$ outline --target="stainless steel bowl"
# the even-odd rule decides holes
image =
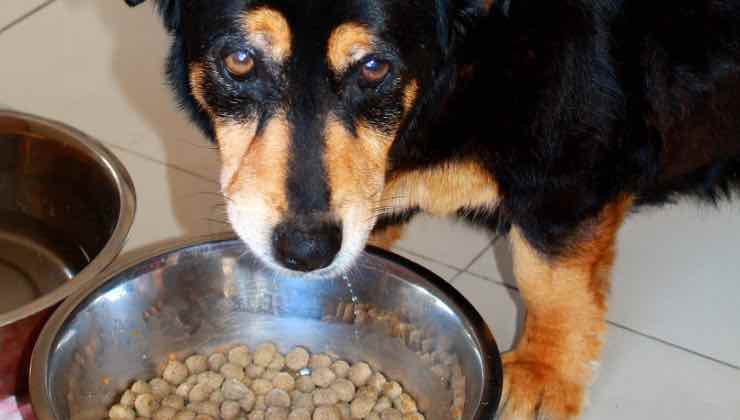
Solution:
[[[0,109],[0,291],[0,396],[23,394],[26,385],[25,376],[34,340],[52,307],[71,294],[83,288],[118,255],[131,225],[135,209],[134,185],[121,163],[100,144],[81,133],[62,124],[26,114]]]
[[[398,380],[416,397],[429,420],[449,420],[454,390],[434,367],[440,359],[460,366],[464,377],[465,420],[492,419],[500,397],[501,371],[499,353],[490,331],[473,307],[452,287],[432,273],[404,259],[379,250],[367,250],[350,275],[331,278],[311,279],[276,277],[264,271],[246,253],[241,241],[219,235],[177,245],[85,287],[84,291],[63,303],[45,326],[34,350],[30,377],[32,403],[38,420],[103,419],[107,408],[134,379],[147,379],[159,373],[160,366],[172,353],[182,358],[196,351],[205,352],[239,342],[254,344],[267,340],[275,342],[283,352],[295,345],[303,345],[315,352],[327,351],[352,361],[363,360]]]

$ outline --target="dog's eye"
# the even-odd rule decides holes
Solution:
[[[227,55],[224,59],[224,63],[229,73],[234,77],[238,79],[244,78],[251,73],[255,65],[254,59],[251,54],[247,51],[240,50]]]
[[[360,84],[362,87],[369,88],[377,87],[386,77],[390,70],[390,64],[386,61],[372,58],[374,59],[369,59],[362,64],[360,71]]]

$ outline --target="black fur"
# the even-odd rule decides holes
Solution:
[[[475,209],[460,209],[460,213],[485,226],[498,229],[516,224],[541,251],[554,256],[565,250],[579,227],[624,192],[635,195],[639,204],[663,204],[679,194],[693,194],[713,201],[730,195],[740,181],[740,1],[724,0],[495,0],[489,12],[480,0],[351,0],[324,2],[274,0],[263,2],[282,8],[300,33],[296,38],[308,46],[320,41],[337,12],[377,27],[388,42],[402,81],[412,77],[419,81],[420,97],[393,145],[390,157],[391,171],[409,171],[456,159],[475,159],[489,170],[499,185],[503,199],[498,212],[492,216]],[[238,0],[159,0],[157,4],[174,39],[167,72],[181,102],[201,129],[212,136],[212,127],[189,93],[186,73],[188,62],[203,61],[208,43],[229,28],[229,18],[238,8],[262,2]],[[386,95],[359,101],[345,95],[341,115],[348,126],[359,112],[381,125],[385,115],[396,115],[400,101],[397,89],[389,87]],[[314,73],[309,56],[293,74],[300,83],[318,86],[302,108],[329,106],[323,101],[333,94],[331,84],[310,77]],[[250,102],[222,91],[213,100],[223,112],[250,112]],[[269,103],[271,92],[263,92],[253,103]],[[315,131],[298,116],[298,126]],[[323,194],[318,187],[307,189],[307,194]],[[295,98],[304,93],[285,88]],[[318,159],[316,149],[306,159]]]

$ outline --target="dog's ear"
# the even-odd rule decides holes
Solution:
[[[443,48],[453,54],[463,46],[465,40],[469,33],[475,29],[478,24],[488,16],[492,9],[498,3],[507,2],[511,0],[437,0],[439,6],[445,9],[446,16],[449,16],[448,27],[442,27],[440,35]]]
[[[179,28],[180,22],[182,2],[184,0],[153,0],[156,8],[163,19],[164,25],[169,32],[174,32]],[[143,3],[147,0],[124,0],[127,5],[134,7]]]

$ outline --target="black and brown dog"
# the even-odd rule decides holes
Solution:
[[[506,419],[567,419],[577,417],[601,349],[608,284],[616,232],[628,212],[640,205],[665,203],[677,194],[693,194],[713,201],[729,194],[740,181],[740,0],[156,0],[173,43],[167,71],[172,86],[197,125],[218,143],[223,163],[221,179],[232,226],[256,256],[273,269],[320,275],[347,269],[369,240],[387,245],[399,235],[399,227],[417,212],[459,216],[510,236],[518,284],[527,309],[525,329],[516,349],[504,356],[506,381],[500,413]]]

